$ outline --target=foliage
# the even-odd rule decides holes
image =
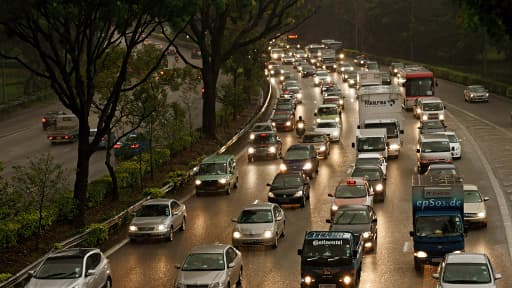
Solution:
[[[12,274],[8,273],[0,273],[0,283],[1,283],[7,280],[8,279],[13,276]]]
[[[155,137],[158,142],[169,151],[169,155],[170,157],[182,151],[192,143],[192,139],[189,132],[182,128],[187,126],[187,115],[185,110],[182,105],[177,102],[174,102],[162,105],[162,112],[163,112],[155,124]]]
[[[144,191],[144,196],[150,196],[150,198],[154,199],[166,197],[165,196],[166,193],[159,188],[151,187],[153,188],[146,188]]]
[[[103,224],[95,223],[87,226],[86,231],[89,230],[89,231],[86,236],[86,239],[81,243],[85,247],[97,247],[103,243],[108,239],[108,229],[107,225]]]
[[[88,186],[87,196],[88,200],[88,207],[95,207],[101,204],[106,197],[112,192],[112,179],[108,176],[104,176],[100,178],[92,181],[91,181]]]

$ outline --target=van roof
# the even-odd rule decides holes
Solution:
[[[216,163],[223,162],[221,163],[227,162],[230,158],[234,158],[235,157],[231,154],[216,154],[216,153],[210,155],[201,162],[202,163]]]

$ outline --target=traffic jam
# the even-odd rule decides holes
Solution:
[[[324,40],[302,47],[289,45],[284,41],[272,41],[269,46],[269,59],[264,70],[271,83],[273,111],[268,119],[254,124],[247,135],[247,144],[241,150],[210,155],[199,164],[193,184],[193,201],[172,201],[150,200],[137,214],[129,228],[129,244],[110,256],[113,276],[138,287],[148,279],[137,261],[146,261],[156,283],[172,283],[172,287],[310,287],[327,288],[350,287],[498,287],[506,281],[504,264],[510,259],[500,259],[503,243],[487,249],[486,231],[500,228],[490,224],[497,212],[487,207],[489,203],[496,207],[488,190],[478,188],[481,182],[463,175],[458,165],[473,156],[463,154],[463,138],[447,113],[447,106],[436,93],[439,84],[432,72],[421,66],[396,63],[384,68],[363,54],[351,59],[345,56],[341,41]],[[173,243],[172,250],[153,249],[149,238],[162,238]],[[159,259],[159,253],[167,253],[172,260],[159,263],[145,259]],[[172,273],[154,273],[170,263],[174,263]],[[469,101],[487,101],[469,96]]]

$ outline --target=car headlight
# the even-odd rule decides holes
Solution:
[[[336,121],[339,122],[340,122],[340,117],[336,117]]]
[[[477,215],[477,217],[482,218],[486,217],[486,212],[479,212]]]
[[[228,181],[224,178],[222,178],[218,180],[219,183],[224,184]]]
[[[350,84],[354,84],[355,82],[353,79],[349,79],[349,82]]]
[[[342,282],[346,285],[350,285],[350,284],[352,281],[352,277],[348,275],[344,276],[343,276],[341,280],[342,280]]]
[[[273,236],[273,232],[268,230],[264,231],[264,235],[263,233],[264,238],[271,238]]]
[[[415,256],[419,258],[425,258],[429,255],[426,252],[422,251],[418,251],[414,253],[414,257]]]
[[[234,231],[233,234],[233,238],[237,239],[241,237],[241,233],[238,231]]]
[[[284,76],[280,76],[280,80],[283,81],[284,80]]]
[[[249,147],[248,150],[248,154],[252,154],[255,153],[255,148],[251,147]]]
[[[440,114],[442,115],[439,115],[439,120],[444,120],[444,114]]]
[[[303,129],[304,127],[304,123],[301,122],[297,124],[299,125],[297,126],[299,129]]]
[[[270,73],[272,74],[275,74],[275,71],[273,70],[272,69]]]
[[[276,195],[272,192],[268,192],[268,197],[274,198],[275,196]]]
[[[416,111],[416,113],[420,113],[421,111],[421,109],[417,108]]]
[[[250,139],[253,140],[255,137],[254,133],[251,133],[250,135]]]
[[[326,66],[324,65],[321,67],[324,69],[326,69]]]
[[[280,170],[281,172],[285,172],[287,169],[287,168],[286,164],[282,163],[280,165]]]
[[[186,288],[186,285],[185,284],[180,282],[176,282],[174,288]]]
[[[290,126],[291,125],[291,121],[287,121],[285,124],[286,126]]]
[[[221,288],[225,286],[220,282],[213,282],[214,283],[210,283],[208,286],[208,288]]]
[[[333,68],[336,68],[338,66],[335,64],[333,64]]]
[[[310,276],[305,276],[304,279],[304,283],[308,285],[309,285],[315,280]]]
[[[325,145],[321,145],[319,148],[319,152],[320,151],[322,152],[326,150],[326,146]]]
[[[299,191],[295,193],[294,196],[295,197],[301,197],[303,195],[303,191]]]
[[[312,169],[312,164],[311,162],[308,162],[303,166],[303,170],[308,170]]]
[[[331,134],[334,136],[339,136],[339,131],[335,131]]]
[[[383,185],[380,183],[378,183],[375,188],[377,192],[378,191],[382,191],[383,189]]]
[[[396,68],[392,70],[394,71],[392,72],[397,73],[398,70]]]
[[[339,105],[340,103],[342,105],[344,102],[341,98],[339,101]]]
[[[272,125],[272,126],[276,126],[276,124],[273,120]]]
[[[337,212],[338,206],[336,204],[332,204],[331,207],[331,211],[335,212],[336,210]]]
[[[317,78],[315,78],[314,81],[317,85],[319,83],[319,79]]]
[[[297,99],[301,99],[302,98],[302,94],[300,93],[299,93],[295,94],[295,95]]]
[[[331,77],[329,75],[326,79],[327,82],[330,82],[331,81]]]
[[[339,57],[340,59],[344,59],[344,54],[340,54]]]
[[[160,224],[156,226],[158,232],[159,231],[165,231],[167,229],[167,225],[163,224]]]
[[[394,144],[390,144],[389,148],[391,149],[389,150],[396,150],[400,149],[400,145],[395,143]]]
[[[371,236],[371,232],[367,231],[362,233],[362,237],[365,239],[367,239]]]
[[[202,181],[198,179],[196,179],[195,182],[196,185],[201,185]]]
[[[276,153],[276,147],[272,146],[270,146],[268,150],[270,153]]]
[[[428,114],[427,116],[426,114],[422,116],[423,121],[424,120],[428,120]]]
[[[138,227],[133,225],[130,225],[129,227],[129,231],[134,232],[138,231]]]

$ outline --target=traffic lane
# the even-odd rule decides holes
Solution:
[[[489,97],[489,103],[470,103],[464,101],[464,90],[465,86],[444,80],[438,80],[439,85],[436,93],[440,98],[449,103],[476,115],[501,127],[512,130],[512,120],[511,116],[512,108],[512,100],[504,97],[491,94]]]

